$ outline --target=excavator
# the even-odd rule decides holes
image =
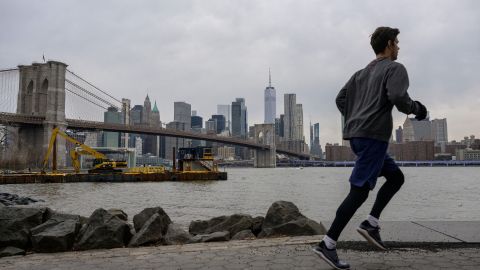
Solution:
[[[76,145],[69,153],[71,158],[75,173],[80,173],[80,161],[79,159],[80,155],[89,155],[94,157],[93,168],[88,171],[90,173],[104,173],[121,172],[120,168],[127,168],[127,161],[115,161],[108,159],[105,155],[78,141],[68,135],[57,127],[55,127],[52,132],[47,152],[44,159],[42,173],[45,173],[46,168],[47,168],[50,155],[52,152],[52,172],[55,173],[57,172],[56,159],[56,144],[57,134],[64,138],[68,141]]]

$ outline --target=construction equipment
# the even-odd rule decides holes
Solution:
[[[43,166],[42,173],[45,173],[45,169],[47,168],[50,155],[53,151],[52,158],[52,172],[56,173],[57,169],[56,162],[56,143],[57,135],[60,135],[68,141],[76,145],[69,153],[71,158],[74,169],[76,173],[80,173],[80,163],[79,159],[80,155],[89,155],[94,157],[94,167],[88,171],[91,173],[99,173],[120,172],[122,171],[116,168],[127,168],[127,161],[114,161],[107,158],[104,154],[99,152],[84,144],[71,137],[57,127],[53,129],[49,144],[48,149],[43,162]]]

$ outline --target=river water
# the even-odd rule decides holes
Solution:
[[[242,213],[264,216],[272,202],[279,200],[286,200],[295,203],[304,215],[318,221],[332,221],[338,206],[349,191],[348,179],[352,168],[278,168],[272,169],[232,168],[228,170],[228,181],[182,182],[104,183],[32,184],[0,186],[0,192],[12,193],[46,201],[37,205],[47,206],[58,211],[79,214],[88,216],[97,208],[120,208],[128,214],[130,219],[146,207],[161,206],[175,222],[187,227],[191,220],[205,219],[221,215],[229,215],[235,213]],[[480,167],[423,167],[413,168],[402,168],[406,177],[406,182],[384,211],[381,219],[391,221],[471,220],[480,221]],[[354,216],[354,220],[362,220],[368,214],[377,192],[384,179],[380,178],[376,188],[371,193],[367,201]]]

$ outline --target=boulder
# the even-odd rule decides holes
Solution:
[[[225,231],[229,231],[232,236],[241,231],[246,230],[251,230],[253,223],[253,219],[251,216],[242,214],[233,214],[235,215],[217,217],[207,221],[193,221],[190,225],[189,231],[193,234],[209,234],[215,232]]]
[[[9,247],[1,248],[0,251],[0,257],[14,256],[17,255],[25,255],[25,250],[14,247],[8,246]]]
[[[218,216],[220,217],[216,217],[209,220],[199,220],[191,221],[190,225],[189,226],[189,230],[190,234],[194,235],[201,234],[205,234],[206,230],[211,227],[215,226],[220,223],[224,222],[227,218],[227,216]]]
[[[128,216],[123,210],[119,209],[108,209],[107,211],[114,216],[116,216],[122,220],[127,221],[128,221]]]
[[[79,230],[80,226],[80,221],[73,219],[69,219],[62,221],[58,221],[51,219],[46,222],[32,229],[32,234],[31,238],[33,250],[37,252],[58,252],[67,251],[71,250],[75,239],[75,237]]]
[[[54,220],[59,222],[69,220],[74,220],[82,225],[87,223],[88,222],[88,218],[86,217],[74,214],[69,214],[60,212],[56,212],[55,211],[51,212],[49,219]]]
[[[8,206],[17,205],[27,205],[29,204],[38,202],[44,200],[37,200],[27,197],[20,197],[19,195],[6,193],[0,193],[0,205]]]
[[[144,224],[142,228],[133,236],[128,246],[133,247],[144,245],[155,244],[160,243],[163,239],[162,228],[164,221],[161,216],[157,213],[153,214]]]
[[[150,219],[150,217],[156,213],[158,213],[162,221],[162,234],[165,234],[167,230],[169,224],[172,223],[171,220],[164,210],[160,207],[155,207],[153,208],[147,208],[143,210],[138,214],[134,216],[133,220],[135,231],[137,232],[142,228],[146,221]]]
[[[95,210],[89,218],[88,221],[81,229],[74,245],[74,250],[103,249],[122,247],[131,240],[131,236],[130,229],[127,223],[124,221],[105,210],[100,208],[100,209]]]
[[[168,227],[167,232],[164,237],[164,240],[165,244],[170,245],[185,244],[190,242],[192,238],[192,235],[185,230],[179,225],[174,223],[170,223]]]
[[[209,234],[200,234],[193,237],[189,243],[194,243],[209,242],[213,242],[226,241],[230,240],[230,232],[228,231],[223,231],[221,232],[216,232]]]
[[[285,201],[277,201],[272,204],[268,210],[262,225],[262,230],[258,236],[259,237],[286,236],[318,235],[326,233],[326,229],[322,224],[305,217],[293,203]]]
[[[243,230],[234,235],[231,239],[232,240],[242,240],[251,239],[255,239],[256,237],[252,232],[251,230]]]
[[[47,208],[30,208],[8,207],[2,207],[0,210],[0,248],[10,246],[25,249],[29,248],[29,230],[43,223],[47,218],[47,214],[50,210]]]
[[[252,224],[253,223],[251,231],[256,236],[260,233],[262,229],[262,225],[265,218],[261,216],[256,216],[258,217],[253,218]]]

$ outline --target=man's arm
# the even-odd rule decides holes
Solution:
[[[407,91],[409,84],[408,74],[404,66],[400,64],[397,64],[390,67],[387,73],[386,84],[386,88],[388,99],[396,106],[399,111],[408,115],[412,113],[416,115],[423,114],[423,109],[427,110],[420,102],[416,102],[412,100],[409,96]]]
[[[342,88],[339,92],[336,98],[336,104],[338,109],[341,113],[343,116],[345,113],[344,111],[345,107],[347,90],[350,86],[350,85],[353,81],[355,77],[356,74],[356,72]]]

